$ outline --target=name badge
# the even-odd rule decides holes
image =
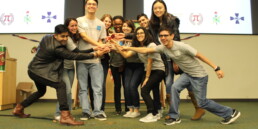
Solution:
[[[97,26],[97,30],[101,31],[99,30],[101,30],[101,26]]]

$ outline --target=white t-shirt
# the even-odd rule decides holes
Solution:
[[[84,32],[91,38],[96,41],[99,41],[99,39],[105,39],[106,37],[106,31],[105,26],[103,22],[97,18],[96,18],[93,20],[89,19],[84,16],[77,18],[78,24],[79,33]],[[93,47],[94,46],[89,43],[84,41],[85,40],[80,39],[79,42],[79,47],[77,47],[81,50],[84,50],[89,49]],[[93,58],[95,59],[90,59],[79,61],[77,62],[90,63],[98,63],[100,62],[99,58]]]
[[[157,46],[155,49],[158,52],[162,52],[169,56],[183,71],[193,77],[202,77],[207,76],[207,73],[196,57],[197,52],[198,51],[189,45],[182,42],[174,41],[173,47],[169,49],[162,44]]]

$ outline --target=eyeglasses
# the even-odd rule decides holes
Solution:
[[[160,38],[165,37],[165,38],[169,36],[170,35],[159,35]]]
[[[143,35],[145,33],[143,32],[138,32],[140,33],[136,33],[136,35]]]
[[[97,4],[95,3],[87,3],[88,7],[89,6],[93,5],[91,6],[97,6]]]

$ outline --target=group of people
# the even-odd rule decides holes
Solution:
[[[152,5],[152,12],[150,20],[145,14],[141,14],[136,17],[141,27],[136,28],[132,20],[126,20],[121,16],[112,16],[106,13],[100,20],[95,16],[98,6],[98,0],[86,0],[85,5],[86,15],[81,17],[66,19],[64,25],[56,25],[54,35],[46,35],[40,42],[37,53],[29,65],[28,74],[30,78],[34,81],[38,91],[34,93],[21,103],[16,105],[12,113],[19,117],[25,118],[31,116],[24,113],[24,109],[44,95],[46,91],[46,86],[50,86],[56,89],[58,101],[54,118],[62,124],[75,125],[83,125],[83,122],[75,120],[70,113],[72,103],[71,90],[74,78],[75,69],[73,60],[76,60],[76,71],[79,84],[79,98],[82,109],[82,113],[81,120],[87,120],[92,117],[99,120],[108,120],[105,113],[106,79],[109,67],[114,80],[114,91],[115,111],[119,116],[122,112],[121,99],[121,89],[122,85],[124,89],[125,107],[125,113],[122,117],[127,117],[134,118],[140,116],[140,95],[142,96],[147,108],[147,115],[139,120],[142,122],[154,122],[158,120],[162,117],[162,109],[160,101],[160,82],[165,79],[166,91],[166,98],[169,104],[169,111],[165,119],[165,125],[172,125],[181,122],[179,113],[180,93],[183,89],[187,89],[192,102],[196,110],[192,120],[198,120],[205,114],[205,110],[223,118],[221,124],[229,124],[235,121],[240,115],[240,111],[219,104],[206,98],[208,78],[208,74],[198,60],[199,59],[213,68],[219,78],[223,78],[224,74],[220,67],[214,64],[192,47],[180,41],[180,37],[179,26],[180,22],[177,17],[167,12],[167,8],[164,0],[156,0]],[[180,74],[180,76],[174,83],[174,74]],[[141,88],[141,92],[139,96],[138,89],[139,85]],[[149,95],[152,90],[153,96]],[[90,101],[87,97],[90,96]]]

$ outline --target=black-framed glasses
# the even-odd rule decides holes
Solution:
[[[165,38],[169,36],[170,35],[159,35],[160,39],[161,37],[165,37]]]

